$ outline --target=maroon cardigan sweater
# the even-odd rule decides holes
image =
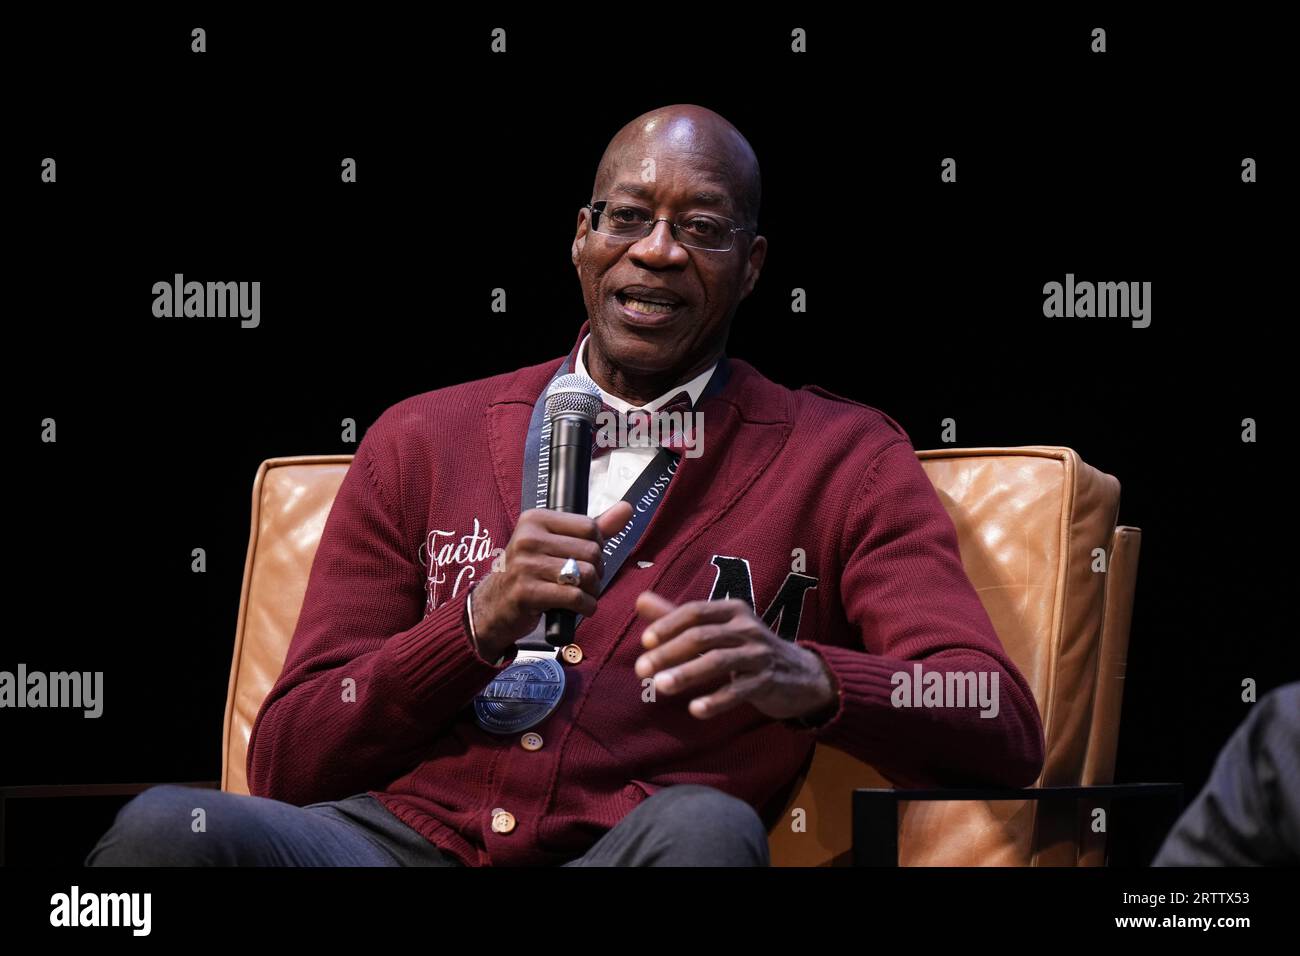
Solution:
[[[708,784],[748,801],[772,825],[818,741],[855,755],[901,785],[1032,784],[1042,768],[1044,749],[1041,717],[1028,685],[1007,656],[960,561],[955,529],[902,428],[883,412],[812,386],[788,390],[734,357],[725,389],[703,400],[705,452],[682,461],[652,522],[575,636],[583,659],[566,667],[567,690],[557,710],[532,729],[544,738],[540,750],[478,727],[471,699],[502,668],[479,657],[465,629],[464,600],[510,537],[519,514],[523,444],[533,405],[561,359],[409,397],[385,410],[365,434],[329,513],[283,671],[258,712],[247,751],[250,792],[300,805],[370,792],[401,820],[468,865],[554,864],[576,857],[657,788],[682,783]],[[689,693],[647,701],[633,668],[645,624],[634,612],[634,599],[646,588],[680,601],[744,596],[776,631],[821,655],[837,681],[838,709],[818,727],[770,719],[747,704],[707,720],[688,713]],[[977,707],[895,707],[893,674],[912,674],[915,661],[929,671],[997,673],[1000,712],[990,720]],[[494,833],[490,822],[497,807],[514,814],[511,832]],[[343,692],[348,677],[355,681],[355,701]]]

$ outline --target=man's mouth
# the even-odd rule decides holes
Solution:
[[[641,287],[628,287],[615,294],[617,301],[627,310],[644,315],[665,315],[673,313],[685,304],[681,297],[667,290],[658,290]]]

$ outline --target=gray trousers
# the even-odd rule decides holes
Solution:
[[[131,800],[85,859],[85,866],[462,866],[457,859],[435,846],[366,793],[300,807],[272,799],[169,785],[151,787]],[[767,834],[759,815],[746,803],[713,787],[692,784],[666,787],[649,796],[583,854],[562,866],[768,866]],[[204,810],[204,828],[194,833],[195,808]]]

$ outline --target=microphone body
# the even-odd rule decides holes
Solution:
[[[565,375],[553,385],[548,400],[548,417],[551,423],[547,493],[547,508],[563,512],[586,515],[588,508],[589,484],[595,416],[601,405],[600,393],[594,383],[582,376]],[[577,623],[575,613],[567,609],[554,609],[546,611],[544,637],[551,646],[559,647],[573,643]]]

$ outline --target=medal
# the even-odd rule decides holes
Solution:
[[[477,721],[481,727],[491,733],[512,734],[538,724],[556,709],[564,693],[565,674],[556,649],[550,651],[519,650],[513,663],[497,675],[474,699],[474,708]]]

